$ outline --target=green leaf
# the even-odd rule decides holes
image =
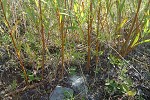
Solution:
[[[73,17],[73,16],[66,13],[60,13],[60,15],[63,15]]]
[[[7,8],[7,0],[2,0],[3,2],[4,12],[6,16]]]
[[[69,70],[69,74],[71,75],[75,75],[76,73],[76,67],[71,67]]]
[[[14,79],[12,85],[11,83],[12,89],[16,89],[17,85],[17,81],[15,80]]]
[[[125,0],[122,2],[123,3],[119,5],[119,8],[120,12],[121,12],[124,6],[125,2]]]
[[[79,28],[76,26],[70,26],[72,27],[68,27],[64,29],[69,29],[74,30]]]
[[[125,92],[129,91],[129,86],[128,88],[127,84],[122,84],[122,87]]]
[[[30,75],[29,76],[29,80],[31,81],[35,80],[34,75],[32,74]]]
[[[111,84],[108,82],[104,84],[107,86]]]
[[[35,81],[36,79],[37,81],[41,79],[40,77],[35,77]]]
[[[147,19],[145,24],[144,31],[144,32],[148,31],[149,24],[149,20]]]
[[[48,3],[44,0],[40,0],[44,3]]]

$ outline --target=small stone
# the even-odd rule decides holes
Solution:
[[[61,100],[70,99],[73,95],[73,90],[72,89],[60,86],[56,86],[56,87],[51,94],[49,98],[49,100]]]
[[[80,93],[81,95],[85,97],[86,93],[87,95],[88,89],[86,85],[85,86],[85,81],[83,77],[81,76],[77,76],[75,75],[69,78],[70,80],[70,82],[74,91],[78,94]]]

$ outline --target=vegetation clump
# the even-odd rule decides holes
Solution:
[[[150,0],[0,0],[0,70],[1,74],[0,79],[0,94],[5,96],[0,95],[0,99],[9,98],[21,99],[24,93],[30,92],[36,88],[40,92],[35,94],[37,98],[31,98],[34,99],[40,99],[37,97],[50,94],[56,85],[62,85],[69,87],[64,81],[67,77],[75,75],[81,75],[87,79],[85,83],[88,87],[88,94],[94,95],[94,100],[103,99],[115,100],[130,99],[148,100],[150,98],[145,91],[149,91],[150,89],[149,79],[150,63],[150,51],[149,47],[150,37],[150,27],[149,18]],[[78,94],[71,96],[73,100],[78,98]],[[87,95],[86,99],[88,99]]]

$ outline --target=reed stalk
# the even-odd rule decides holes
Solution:
[[[97,17],[97,21],[98,19],[97,26],[97,34],[96,47],[96,66],[98,65],[99,57],[99,53],[98,55],[99,49],[99,43],[98,39],[99,35],[99,31],[100,19],[100,3],[99,3]]]
[[[87,65],[86,70],[89,71],[90,67],[91,53],[91,39],[92,25],[92,0],[90,0],[90,8],[88,16],[88,52]]]
[[[139,45],[136,45],[132,47],[131,47],[134,41],[134,40],[138,34],[142,35],[138,32],[141,32],[144,26],[144,23],[142,23],[144,19],[145,15],[142,17],[142,19],[140,23],[138,21],[138,16],[137,18],[135,24],[136,22],[136,28],[133,30],[134,34],[133,38],[134,38],[131,42],[127,48],[127,50],[125,54],[124,55],[124,56],[128,54],[130,52]],[[148,10],[150,3],[150,1],[148,1],[147,5],[145,10]],[[138,42],[142,37],[140,35],[140,39],[139,37]],[[134,31],[135,31],[135,32],[134,33]]]
[[[62,66],[62,77],[63,77],[65,65],[64,67],[64,41],[65,43],[64,38],[64,34],[63,29],[64,25],[64,21],[61,21],[60,26],[61,39],[62,41],[61,48],[61,52],[62,60],[61,58]]]
[[[139,0],[138,3],[138,5],[136,13],[132,23],[131,27],[127,36],[127,38],[125,42],[126,43],[123,43],[122,47],[119,53],[124,57],[128,51],[127,47],[128,49],[128,43],[129,45],[130,38],[132,34],[133,29],[136,22],[136,20],[138,16],[139,11],[141,4],[142,0]]]
[[[62,70],[61,74],[61,78],[63,78],[65,66],[64,65],[64,47],[65,41],[64,28],[64,15],[62,15],[60,14],[60,10],[57,6],[56,13],[56,15],[58,19],[57,18],[59,26],[59,31],[61,35],[61,72]],[[65,1],[64,0],[64,2],[65,2]],[[64,9],[63,8],[63,10],[64,10]]]
[[[120,41],[122,40],[120,38],[121,34],[121,27],[120,29],[121,21],[121,11],[119,7],[120,4],[121,6],[120,1],[117,0],[116,2],[117,10],[117,29],[116,27],[117,31],[117,48],[119,52],[120,48],[120,44],[121,45]]]
[[[45,56],[45,38],[44,29],[43,22],[42,13],[41,0],[39,0],[39,7],[40,13],[39,11],[40,15],[40,24],[41,30],[40,28],[41,35],[42,37],[41,36],[42,44],[42,79],[44,79],[44,70]]]

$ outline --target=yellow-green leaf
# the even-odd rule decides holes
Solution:
[[[140,42],[135,44],[135,46],[141,44],[145,43],[150,42],[150,39],[146,39],[148,40],[144,40]]]
[[[39,7],[38,0],[34,0],[37,7]]]
[[[62,21],[62,15],[60,15],[60,24]]]
[[[134,45],[138,42],[140,35],[140,33],[138,33],[135,38],[131,46],[131,47],[136,46]]]
[[[77,8],[79,8],[77,6],[79,5],[75,4],[74,5],[74,11],[77,12]]]
[[[127,22],[128,18],[125,18],[122,22],[117,29],[117,31],[121,28],[122,28],[125,23]]]
[[[130,90],[132,91],[128,91],[127,94],[127,95],[131,96],[135,96],[136,95],[136,91],[134,90]]]
[[[81,17],[84,17],[84,13],[82,11],[81,13]]]
[[[0,32],[4,33],[4,31],[1,27],[0,25]]]

